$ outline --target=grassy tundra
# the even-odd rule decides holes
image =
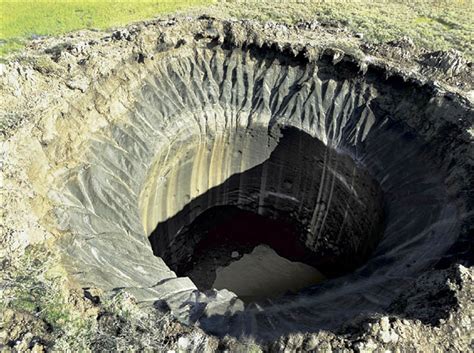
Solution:
[[[57,35],[80,29],[105,29],[126,24],[135,21],[153,18],[159,15],[187,9],[195,6],[210,5],[211,0],[143,0],[123,1],[103,0],[99,1],[83,0],[18,0],[10,1],[0,0],[0,13],[1,17],[0,32],[0,56],[22,48],[27,40],[40,36]]]
[[[205,11],[219,15],[291,23],[304,19],[312,19],[338,22],[364,35],[368,42],[382,42],[405,36],[412,38],[416,44],[431,50],[447,50],[451,48],[461,51],[468,59],[474,58],[474,4],[473,0],[290,0],[148,0],[120,1],[104,0],[100,1],[82,0],[36,0],[10,1],[0,0],[1,25],[0,30],[0,56],[22,48],[27,40],[40,36],[60,34],[83,28],[105,29],[140,20],[153,18],[159,15],[198,7],[194,13]]]

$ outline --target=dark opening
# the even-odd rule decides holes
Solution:
[[[382,233],[383,219],[382,194],[380,187],[363,166],[357,163],[348,155],[326,146],[320,141],[297,129],[286,129],[268,160],[244,172],[232,176],[224,182],[191,201],[176,215],[159,224],[149,238],[155,254],[163,258],[169,267],[180,276],[189,276],[201,291],[212,288],[218,272],[230,264],[253,252],[259,245],[264,244],[282,258],[314,268],[328,278],[339,276],[352,271],[364,263],[379,241]],[[247,273],[250,281],[253,271],[250,267]],[[260,299],[257,294],[254,299]]]
[[[242,258],[246,254],[250,254],[259,245],[265,244],[275,251],[278,255],[292,261],[304,263],[311,266],[315,266],[314,255],[305,246],[300,238],[301,230],[296,223],[286,220],[269,218],[246,210],[242,210],[235,206],[216,206],[204,212],[188,227],[183,230],[180,235],[191,238],[196,236],[201,239],[196,245],[193,253],[189,261],[178,264],[176,268],[178,276],[189,276],[200,290],[212,289],[216,278],[216,270]],[[259,258],[261,265],[265,265],[265,258]]]

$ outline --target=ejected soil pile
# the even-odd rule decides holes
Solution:
[[[464,66],[454,74],[406,58],[418,53],[400,56],[400,63],[391,65],[376,56],[379,50],[392,53],[395,61],[397,49],[371,48],[371,56],[352,46],[345,52],[328,44],[335,33],[314,33],[306,23],[291,28],[236,21],[201,20],[153,23],[120,32],[92,45],[48,48],[54,63],[51,70],[63,70],[62,59],[70,73],[66,80],[53,79],[75,92],[54,96],[57,104],[42,114],[38,139],[31,143],[34,160],[27,158],[37,199],[35,205],[39,219],[55,234],[69,274],[83,287],[96,287],[108,292],[125,291],[134,295],[142,306],[167,308],[176,319],[219,337],[252,337],[261,343],[276,344],[279,338],[303,333],[344,332],[347,322],[393,311],[410,320],[447,319],[456,306],[421,313],[399,303],[421,276],[469,278],[463,266],[446,271],[445,267],[470,264],[468,249],[473,214],[472,135],[473,109],[462,89],[469,86]],[[246,305],[229,290],[200,291],[188,277],[180,277],[172,270],[189,261],[202,238],[185,230],[205,211],[218,206],[233,207],[295,225],[305,258],[331,279],[293,294]],[[28,107],[22,97],[29,88],[26,81],[7,100],[19,109]],[[111,63],[92,53],[106,53],[110,45],[117,50],[107,56]],[[420,297],[416,289],[407,303]],[[450,54],[448,60],[463,61]],[[12,65],[8,78],[16,75]],[[12,128],[7,135],[19,136]]]

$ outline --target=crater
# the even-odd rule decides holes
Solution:
[[[465,101],[413,76],[392,72],[388,66],[359,60],[347,54],[335,56],[333,50],[323,50],[317,55],[310,55],[310,47],[257,40],[238,41],[230,28],[222,40],[198,35],[178,46],[159,45],[153,58],[143,55],[139,63],[130,58],[115,74],[89,91],[92,102],[101,101],[108,108],[97,114],[107,116],[108,123],[92,132],[81,150],[83,163],[65,174],[63,188],[55,193],[61,229],[69,231],[61,242],[66,268],[83,287],[99,287],[108,292],[127,291],[141,304],[169,311],[176,319],[218,336],[252,337],[258,341],[271,341],[293,332],[336,331],[351,319],[384,311],[426,271],[464,257],[472,224],[472,165],[468,157],[473,151],[466,125],[472,120],[472,109]],[[303,278],[271,293],[241,285],[254,280],[256,273],[243,273],[263,255],[271,269],[279,268],[281,283],[298,265]],[[405,314],[416,319],[416,311]],[[276,277],[267,287],[279,282]]]

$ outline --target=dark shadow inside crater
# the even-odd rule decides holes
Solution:
[[[235,206],[215,206],[204,212],[195,219],[190,226],[182,230],[178,236],[193,238],[197,237],[201,240],[196,244],[192,257],[188,262],[178,264],[176,269],[177,275],[190,277],[202,292],[214,288],[231,290],[246,302],[250,302],[271,297],[276,297],[288,291],[294,293],[299,289],[320,282],[324,277],[313,267],[315,262],[314,255],[301,240],[300,235],[304,231],[297,222],[281,219],[274,219],[241,209]],[[265,245],[273,251],[267,251],[260,245]]]
[[[329,278],[335,277],[351,272],[365,262],[379,241],[382,233],[383,223],[382,193],[378,184],[363,166],[356,163],[350,156],[325,145],[320,141],[295,128],[285,128],[277,146],[266,161],[244,172],[233,175],[224,182],[191,201],[176,215],[159,224],[149,238],[155,255],[164,259],[168,266],[180,276],[189,276],[201,290],[210,289],[216,277],[216,270],[251,252],[257,245],[266,244],[283,258],[313,267]]]

